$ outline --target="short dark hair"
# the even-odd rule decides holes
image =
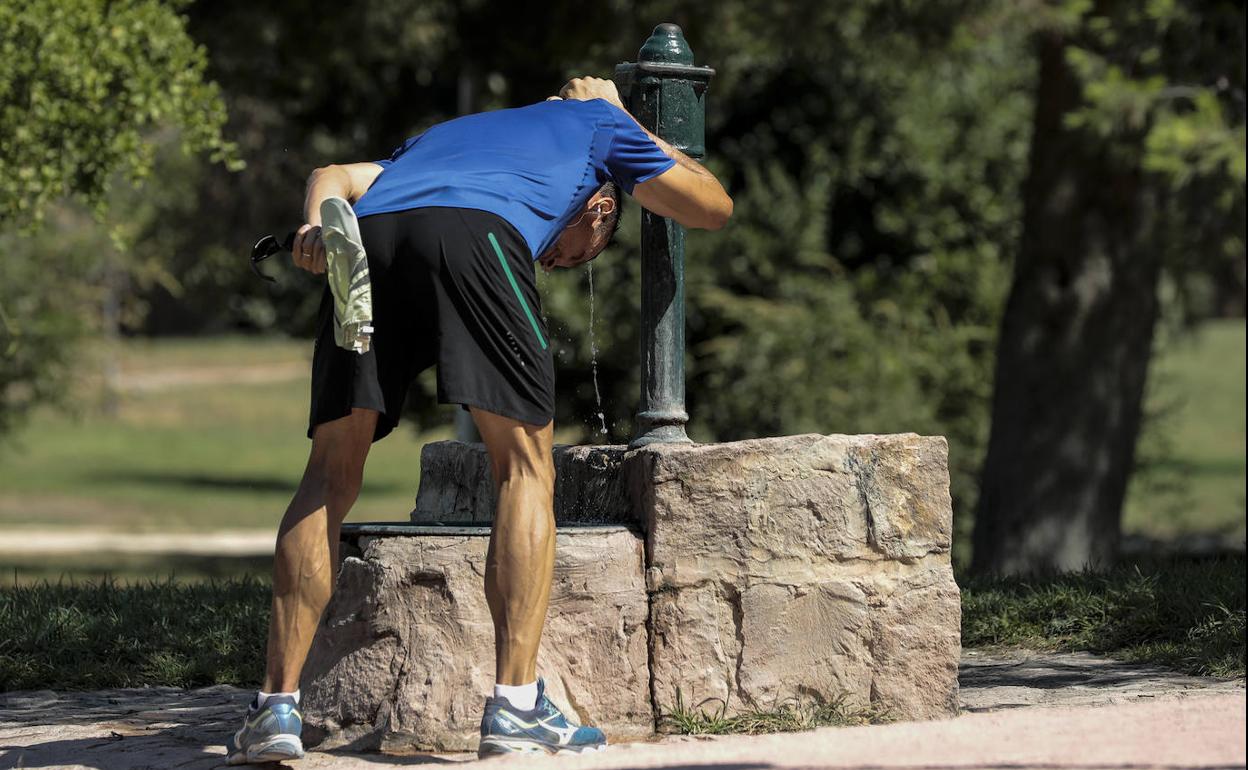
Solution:
[[[613,212],[607,215],[602,224],[603,227],[609,228],[608,236],[604,248],[611,245],[619,228],[622,217],[622,196],[619,187],[613,182],[606,182],[599,189],[599,193],[609,196],[614,202]]]

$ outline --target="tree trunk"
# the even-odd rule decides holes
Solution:
[[[1158,305],[1159,250],[1148,239],[1155,204],[1139,164],[1140,138],[1118,136],[1108,139],[1065,124],[1069,114],[1080,106],[1080,85],[1065,61],[1065,44],[1057,35],[1047,35],[1039,41],[1040,69],[1029,176],[1025,184],[1023,235],[999,338],[991,431],[974,531],[973,571],[1014,574],[1104,566],[1112,561],[1117,551],[1122,502],[1132,467]]]

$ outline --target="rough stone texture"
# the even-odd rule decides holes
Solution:
[[[487,537],[422,536],[361,539],[362,557],[344,559],[337,589],[314,643],[302,684],[310,738],[323,738],[322,747],[461,750],[475,749],[483,702],[494,681],[493,630],[483,591]],[[652,732],[646,628],[647,609],[642,568],[642,544],[637,534],[621,529],[558,534],[554,587],[538,665],[554,701],[583,723],[598,725],[622,740]]]
[[[411,520],[416,522],[492,522],[496,504],[496,496],[492,482],[488,456],[483,444],[452,441],[439,441],[425,444],[421,453],[421,476]]]
[[[647,582],[651,597],[651,659],[654,697],[659,708],[670,707],[678,690],[686,703],[718,698],[728,704],[728,712],[768,707],[789,698],[845,699],[882,708],[899,718],[929,718],[956,713],[960,602],[950,563],[952,516],[948,489],[947,446],[943,438],[905,434],[885,436],[795,436],[700,446],[653,445],[629,455],[627,471],[647,535]]]
[[[421,462],[422,473],[415,506],[411,516],[413,522],[492,522],[496,506],[496,497],[488,457],[483,444],[442,441],[426,444],[422,451]],[[560,446],[553,448],[556,471],[555,516],[559,524],[613,523],[636,524],[621,467],[628,448],[621,446]]]

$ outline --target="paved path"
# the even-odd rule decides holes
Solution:
[[[288,361],[275,363],[244,366],[172,366],[164,368],[121,372],[115,385],[118,390],[128,393],[160,392],[191,386],[222,384],[264,384],[309,378],[310,361]]]
[[[987,655],[968,653],[963,666],[963,702],[967,713],[957,719],[824,730],[774,736],[707,738],[675,737],[654,743],[616,747],[600,755],[539,761],[497,760],[481,763],[466,755],[383,756],[309,752],[308,759],[289,765],[297,770],[377,770],[388,767],[457,763],[457,770],[508,767],[554,767],[560,770],[667,768],[671,770],[762,770],[773,767],[885,769],[1086,768],[1097,770],[1136,768],[1228,768],[1245,766],[1245,700],[1243,683],[1182,676],[1156,668],[1132,666],[1087,655]],[[249,693],[236,688],[217,687],[186,691],[171,687],[74,693],[30,692],[0,695],[0,768],[88,768],[98,770],[137,770],[156,767],[204,770],[223,766],[222,738],[234,729]]]
[[[1186,698],[1211,695],[1244,693],[1244,680],[1230,681],[1184,675],[1164,668],[1123,662],[1087,654],[987,653],[964,651],[959,678],[961,706],[967,712],[995,711],[1033,706],[1098,706],[1141,701],[1161,697]]]
[[[8,528],[0,530],[0,554],[11,553],[25,554],[114,553],[149,554],[179,554],[217,556],[234,556],[271,555],[275,550],[276,528],[261,530],[248,529],[201,532],[134,532],[75,528],[62,529]]]

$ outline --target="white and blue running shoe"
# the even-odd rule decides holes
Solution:
[[[295,698],[283,695],[274,695],[267,698],[263,707],[258,709],[254,700],[250,706],[243,727],[236,732],[227,743],[228,765],[236,765],[303,758],[304,754],[301,738],[302,718]]]
[[[546,697],[544,682],[539,679],[537,701],[534,710],[524,711],[514,708],[506,698],[492,697],[487,699],[481,726],[481,738],[478,751],[479,757],[516,753],[539,754],[581,753],[605,750],[607,743],[605,735],[597,728],[571,725],[557,707]]]

